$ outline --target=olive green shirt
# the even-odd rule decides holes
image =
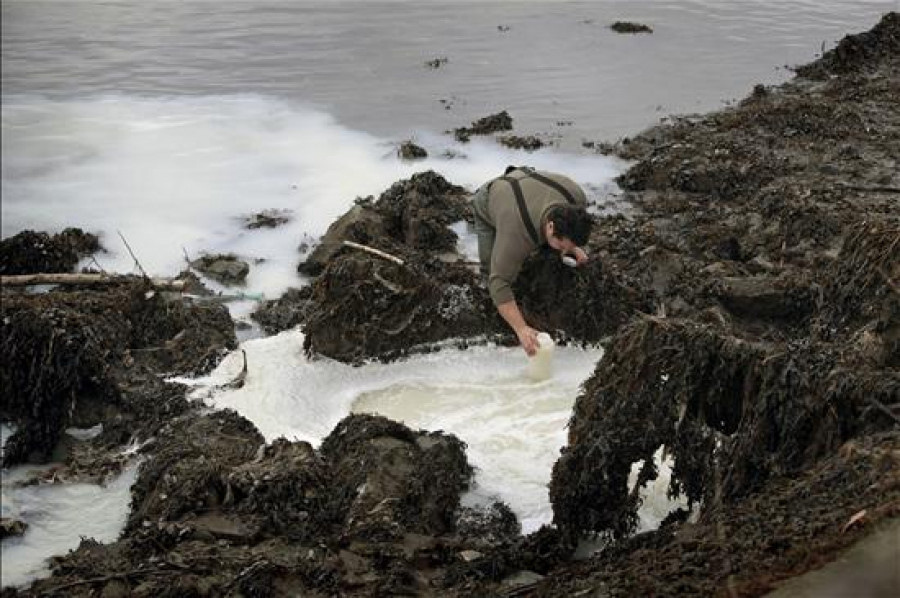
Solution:
[[[491,255],[488,288],[495,306],[514,300],[512,286],[525,260],[537,246],[526,229],[512,187],[508,181],[496,179],[490,183],[487,201],[474,203],[476,214],[494,228],[496,233]],[[519,180],[529,217],[538,234],[541,245],[546,243],[544,227],[549,209],[556,205],[568,203],[566,198],[558,191],[546,184],[528,176],[526,172],[516,170],[505,176]],[[579,185],[566,176],[544,171],[534,171],[564,186],[575,199],[578,206],[586,206],[586,197]]]

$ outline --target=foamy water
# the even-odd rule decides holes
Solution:
[[[153,275],[172,276],[185,267],[185,254],[196,259],[201,253],[233,252],[252,263],[246,289],[272,297],[302,282],[296,272],[301,242],[317,239],[337,217],[351,207],[357,197],[380,194],[394,182],[431,168],[452,182],[472,189],[502,172],[507,164],[522,162],[524,155],[483,140],[461,147],[450,138],[422,133],[417,140],[435,157],[413,163],[398,160],[395,143],[344,127],[325,113],[275,98],[248,95],[231,97],[167,98],[104,97],[87,100],[6,100],[2,106],[3,236],[9,236],[25,228],[56,231],[71,225],[101,234],[101,242],[109,252],[95,257],[106,271],[134,271],[134,261],[118,234],[123,234],[143,268]],[[603,187],[621,170],[622,163],[604,157],[576,156],[550,151],[528,156],[527,161],[536,167],[564,171],[591,190]],[[267,209],[289,210],[291,223],[275,229],[246,230],[241,219]],[[448,150],[466,154],[466,158],[440,156]]]
[[[123,528],[128,515],[131,496],[130,489],[137,476],[137,465],[132,465],[104,486],[92,484],[45,484],[17,486],[17,482],[30,478],[39,468],[24,466],[2,471],[2,516],[24,521],[28,526],[24,536],[4,538],[2,545],[2,567],[0,571],[0,583],[4,586],[22,586],[50,574],[48,558],[77,548],[82,538],[92,538],[100,542],[114,542]]]
[[[255,423],[268,441],[281,436],[318,444],[350,411],[382,414],[414,429],[439,430],[454,434],[468,444],[467,456],[477,470],[471,501],[505,500],[518,515],[526,531],[532,531],[552,518],[547,491],[551,470],[566,439],[566,426],[581,383],[590,374],[603,351],[558,347],[555,353],[555,376],[540,383],[528,378],[526,355],[518,348],[483,346],[465,350],[449,349],[390,364],[372,363],[357,368],[326,359],[308,361],[302,354],[303,335],[298,331],[289,331],[270,338],[249,340],[241,345],[247,356],[248,371],[243,388],[217,391],[212,389],[236,377],[244,363],[240,350],[230,354],[210,376],[193,382],[202,386],[193,392],[218,408],[231,407]]]

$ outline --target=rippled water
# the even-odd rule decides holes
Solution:
[[[2,93],[33,93],[59,97],[110,92],[143,95],[210,95],[255,92],[313,104],[335,115],[344,124],[380,135],[399,135],[422,128],[444,130],[507,107],[522,132],[559,133],[575,144],[582,138],[610,138],[636,132],[665,114],[709,110],[728,100],[743,97],[756,82],[773,83],[791,76],[784,66],[804,63],[848,33],[870,28],[882,13],[898,8],[898,0],[736,1],[703,0],[562,2],[300,1],[260,2],[211,1],[53,2],[5,1],[2,6]],[[652,26],[653,35],[619,35],[606,27],[615,20],[635,20]],[[449,60],[439,69],[425,68],[424,62],[442,56]]]

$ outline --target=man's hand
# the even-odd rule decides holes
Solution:
[[[511,300],[497,306],[498,311],[503,318],[515,332],[522,347],[528,356],[533,356],[536,352],[538,348],[538,344],[537,337],[538,331],[530,327],[524,319],[515,301]]]
[[[589,261],[589,258],[585,251],[581,248],[576,246],[573,251],[577,266],[581,266],[585,264]]]
[[[539,344],[537,340],[538,331],[526,325],[517,330],[516,333],[520,343],[523,349],[529,357],[534,355],[538,348]]]

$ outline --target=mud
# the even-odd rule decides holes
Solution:
[[[528,321],[565,342],[605,344],[606,352],[576,399],[567,440],[550,482],[555,523],[525,537],[508,505],[459,506],[472,474],[461,440],[440,432],[416,431],[378,416],[354,415],[342,420],[319,448],[281,438],[268,444],[249,422],[230,410],[209,413],[185,400],[185,388],[161,380],[166,373],[207,371],[234,341],[233,324],[222,306],[152,293],[138,281],[101,292],[58,288],[44,295],[3,294],[3,387],[11,389],[1,417],[21,430],[6,448],[9,462],[44,457],[57,446],[63,427],[105,424],[99,437],[70,447],[65,465],[46,480],[101,479],[122,469],[121,446],[135,439],[146,441],[126,531],[108,546],[86,538],[76,551],[53,559],[53,575],[20,592],[6,588],[2,595],[205,596],[383,596],[387,595],[506,596],[757,596],[839,557],[845,549],[900,518],[900,223],[896,148],[900,146],[898,15],[891,12],[870,32],[849,37],[786,85],[755,88],[749,97],[730,109],[700,117],[681,117],[629,139],[593,145],[636,161],[620,180],[631,210],[601,218],[587,247],[593,259],[585,268],[568,269],[553,254],[537,252],[526,264],[515,288]],[[301,325],[308,352],[354,363],[437,349],[450,338],[462,346],[489,337],[513,343],[475,271],[458,254],[451,224],[471,219],[466,193],[431,171],[397,183],[378,197],[363,198],[334,224],[299,270],[317,277],[311,286],[266,304],[253,316],[270,332]],[[690,509],[671,512],[659,530],[634,535],[641,488],[658,475],[652,457],[660,446],[674,461],[669,493],[686,499]],[[593,536],[603,548],[588,560],[572,561],[576,540]],[[388,253],[388,257],[343,244],[344,240]],[[640,471],[633,489],[627,479],[635,463]]]
[[[71,272],[81,259],[89,256],[101,250],[98,237],[77,228],[68,228],[58,234],[52,235],[45,232],[38,232],[27,230],[0,241],[0,275],[19,275],[41,273],[64,273]]]

